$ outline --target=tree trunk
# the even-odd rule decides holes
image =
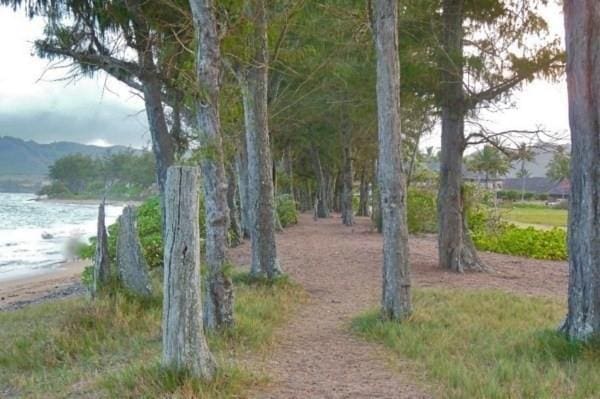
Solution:
[[[240,141],[240,147],[238,152],[236,155],[236,164],[238,185],[239,189],[240,211],[240,215],[241,227],[243,235],[243,238],[250,238],[251,222],[251,214],[248,183],[248,165],[246,139],[244,134]]]
[[[375,183],[378,181],[378,172],[379,168],[377,162],[375,162],[375,166],[373,170],[372,191],[372,210],[371,219],[376,228],[377,232],[382,233],[383,229],[382,224],[381,199],[380,194],[379,183]]]
[[[400,70],[398,54],[398,29],[397,22],[398,4],[396,0],[376,0],[374,12],[375,20],[375,43],[377,58],[377,94],[379,153],[379,180],[383,225],[383,269],[382,314],[385,319],[400,320],[407,318],[411,312],[410,277],[408,259],[408,234],[406,222],[406,207],[405,176],[402,163],[402,143],[400,119]]]
[[[163,339],[162,364],[169,369],[186,370],[196,377],[208,379],[214,375],[216,366],[204,336],[201,293],[200,260],[200,240],[198,216],[199,209],[198,196],[198,169],[191,167],[171,167],[168,172],[166,188],[166,229],[164,257]]]
[[[343,158],[342,183],[343,185],[341,199],[342,219],[342,223],[347,226],[353,226],[353,218],[353,174],[352,164],[351,131],[346,121],[343,121],[342,133],[343,153]]]
[[[444,50],[440,56],[441,82],[441,87],[443,99],[442,108],[442,134],[440,180],[440,186],[438,194],[438,222],[439,226],[438,243],[439,262],[440,267],[461,273],[468,270],[481,271],[487,269],[477,255],[466,224],[464,204],[462,196],[462,160],[465,147],[464,128],[464,118],[466,110],[463,88],[463,10],[464,0],[443,0],[443,30],[442,37]]]
[[[148,270],[148,266],[144,257],[136,226],[136,212],[134,206],[126,206],[122,214],[119,219],[119,233],[117,241],[117,262],[119,273],[119,278],[125,289],[133,294],[144,297],[148,297],[152,295],[151,287],[152,289],[151,281]]]
[[[97,226],[97,234],[95,255],[94,262],[94,276],[92,290],[92,295],[93,297],[97,295],[99,291],[109,283],[111,276],[110,261],[108,251],[108,239],[105,224],[105,203],[104,199],[99,206]]]
[[[274,212],[274,197],[272,167],[272,161],[268,125],[267,103],[268,85],[267,19],[264,0],[249,0],[248,5],[250,17],[253,22],[253,32],[251,36],[252,46],[254,53],[253,59],[244,80],[246,84],[242,89],[246,126],[246,137],[248,160],[248,180],[249,200],[251,208],[251,223],[252,260],[251,273],[255,276],[266,274],[268,278],[272,278],[281,273],[276,251],[275,228],[273,220]]]
[[[214,0],[190,0],[197,40],[197,59],[196,63],[199,92],[196,105],[199,139],[202,152],[200,163],[202,169],[206,220],[206,261],[208,272],[206,280],[204,302],[204,327],[209,330],[233,325],[233,288],[230,278],[224,274],[223,268],[226,261],[225,252],[227,241],[227,231],[229,224],[229,212],[227,200],[227,186],[223,158],[223,152],[219,112],[219,91],[220,53]]]
[[[572,158],[578,161],[571,163],[571,189],[568,244],[569,252],[569,272],[568,311],[566,319],[561,329],[571,338],[584,340],[600,334],[600,246],[598,242],[600,237],[600,111],[598,107],[600,96],[600,4],[593,0],[576,1],[572,0],[565,0],[564,5],[567,57],[567,79],[569,98],[569,114],[572,149]]]
[[[320,159],[319,150],[315,146],[311,146],[311,153],[313,160],[313,166],[316,177],[317,183],[316,204],[317,202],[316,210],[316,214],[318,218],[328,218],[330,213],[328,205],[328,190],[327,183]]]
[[[369,210],[368,206],[369,198],[369,184],[366,178],[366,175],[364,169],[361,171],[360,182],[360,187],[359,208],[356,216],[369,216]]]
[[[228,185],[227,194],[227,199],[229,210],[229,232],[231,236],[229,243],[230,247],[235,247],[241,244],[243,235],[240,219],[240,210],[237,204],[238,190],[235,173],[232,165],[227,168]]]

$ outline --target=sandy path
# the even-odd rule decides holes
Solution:
[[[268,390],[254,393],[255,398],[421,398],[429,396],[411,382],[410,376],[392,371],[379,347],[355,338],[348,331],[348,324],[354,316],[378,304],[381,288],[381,236],[371,231],[368,218],[358,218],[358,224],[351,228],[343,227],[338,217],[314,222],[309,215],[302,215],[298,226],[294,226],[278,236],[278,249],[284,270],[306,289],[310,297],[309,305],[303,306],[290,323],[277,332],[277,345],[270,357],[264,361],[263,368],[275,380]],[[567,269],[565,262],[546,262],[494,254],[483,254],[483,259],[496,270],[493,274],[474,274],[458,275],[438,270],[436,263],[437,257],[435,237],[412,237],[410,246],[414,285],[419,287],[434,286],[476,288],[495,288],[528,295],[564,296],[566,292]],[[230,254],[235,262],[246,266],[249,262],[248,244],[232,250]]]

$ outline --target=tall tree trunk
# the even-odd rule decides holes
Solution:
[[[328,190],[327,183],[324,172],[321,162],[320,158],[319,151],[315,146],[311,146],[311,153],[313,160],[313,166],[316,177],[317,183],[317,188],[316,199],[317,205],[316,214],[318,218],[325,218],[329,217],[330,212],[328,204]]]
[[[378,180],[378,174],[379,166],[376,160],[373,170],[372,189],[372,210],[371,219],[373,223],[376,228],[377,232],[382,233],[383,229],[382,224],[382,220],[381,201],[379,185]]]
[[[600,112],[598,106],[600,99],[600,3],[594,0],[565,0],[564,7],[567,55],[567,79],[569,98],[569,116],[571,133],[572,157],[578,161],[571,163],[571,189],[568,244],[569,252],[569,274],[568,313],[561,330],[570,337],[576,339],[587,339],[600,334],[600,248],[598,244],[600,237]]]
[[[240,209],[240,216],[241,226],[244,238],[250,238],[251,222],[251,214],[248,183],[248,165],[247,150],[245,134],[244,134],[240,141],[240,147],[238,152],[236,155],[236,166],[239,191]]]
[[[216,364],[210,352],[204,335],[201,292],[200,261],[200,239],[198,215],[199,210],[198,187],[198,169],[191,167],[171,167],[168,172],[166,189],[166,229],[164,259],[163,339],[162,364],[168,368],[176,370],[186,370],[196,377],[208,379],[215,374]]]
[[[134,16],[133,21],[133,30],[138,44],[137,51],[138,59],[142,72],[140,78],[142,83],[145,108],[152,140],[152,148],[156,163],[157,184],[160,192],[163,228],[165,209],[164,198],[167,170],[174,163],[175,155],[175,143],[169,132],[162,99],[162,84],[159,79],[158,69],[154,61],[152,49],[154,45],[150,36],[150,29],[145,21],[139,0],[129,2],[127,6]]]
[[[200,162],[203,175],[202,179],[204,191],[206,220],[206,262],[208,270],[205,288],[204,307],[204,328],[215,329],[233,324],[233,288],[230,278],[224,273],[223,268],[226,261],[225,252],[227,241],[227,229],[229,225],[229,210],[227,202],[227,186],[224,167],[222,142],[219,113],[219,93],[220,53],[214,0],[190,0],[197,40],[196,60],[197,78],[199,86],[196,101],[196,105],[199,139],[203,155]]]
[[[379,155],[379,177],[383,225],[383,269],[382,314],[385,319],[400,320],[407,318],[411,312],[410,277],[408,259],[408,234],[406,220],[406,206],[405,177],[402,161],[402,143],[400,119],[400,70],[398,52],[398,2],[394,0],[376,0],[374,13],[375,19],[375,43],[377,59],[377,88]]]
[[[256,276],[266,274],[268,278],[272,278],[281,273],[276,251],[275,228],[273,221],[274,213],[274,195],[272,169],[272,162],[268,124],[268,62],[267,19],[264,0],[248,0],[248,11],[253,24],[251,39],[254,55],[244,80],[246,84],[242,89],[246,123],[246,134],[248,161],[249,181],[248,187],[252,221],[251,231],[252,253],[252,260],[251,273]]]
[[[463,86],[463,12],[464,0],[443,0],[443,23],[442,42],[444,50],[440,56],[441,86],[443,99],[442,108],[442,126],[440,184],[438,195],[438,222],[439,226],[438,249],[440,267],[461,273],[467,270],[485,271],[485,266],[479,258],[472,242],[466,222],[464,204],[462,193],[462,163],[465,146],[464,129],[464,119],[466,110]]]
[[[356,216],[369,216],[368,201],[369,203],[369,183],[366,178],[366,174],[364,168],[363,168],[361,172],[360,179],[360,187],[359,208]]]
[[[342,191],[341,203],[342,213],[342,223],[347,226],[353,225],[353,185],[352,151],[351,143],[352,139],[351,135],[351,131],[347,121],[343,121],[342,124],[343,161],[342,182],[343,186]]]
[[[111,278],[110,260],[108,250],[108,239],[105,224],[105,200],[99,205],[97,227],[96,248],[94,262],[94,276],[92,290],[92,296],[96,296],[109,282]]]
[[[237,203],[238,195],[238,188],[234,168],[231,164],[227,169],[228,184],[227,195],[227,199],[229,210],[229,231],[231,235],[231,239],[229,240],[229,244],[231,247],[235,247],[241,244],[243,235],[240,219],[240,210]]]

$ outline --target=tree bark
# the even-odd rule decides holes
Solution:
[[[466,109],[463,81],[463,12],[464,0],[443,0],[443,24],[442,43],[444,51],[440,57],[442,104],[442,125],[440,183],[438,194],[438,222],[439,226],[438,249],[440,267],[461,273],[468,270],[479,271],[487,270],[485,266],[478,256],[472,242],[466,222],[464,204],[462,193],[462,167],[463,153],[466,145],[464,134],[464,120]]]
[[[200,267],[200,238],[198,218],[199,207],[198,198],[198,169],[191,167],[174,167],[169,168],[166,184],[166,229],[164,257],[163,340],[162,362],[165,367],[177,370],[186,370],[196,377],[208,379],[214,375],[216,366],[207,344],[204,334],[202,309]]]
[[[360,177],[360,187],[359,208],[356,216],[369,216],[369,210],[368,206],[369,198],[369,183],[366,178],[366,174],[363,168]]]
[[[328,197],[328,186],[322,166],[320,158],[319,151],[315,146],[311,146],[311,153],[313,160],[313,166],[316,177],[318,188],[317,186],[316,201],[317,204],[316,209],[316,214],[318,218],[325,218],[329,217],[330,211]]]
[[[569,254],[569,272],[568,311],[566,319],[561,328],[570,338],[583,340],[596,336],[600,333],[600,138],[600,110],[597,106],[600,102],[600,4],[594,0],[565,0],[564,7],[567,55],[567,76],[572,152],[572,157],[578,161],[571,163],[571,189],[568,242]]]
[[[408,234],[406,222],[406,207],[405,176],[402,163],[402,143],[400,117],[400,69],[398,51],[398,4],[396,0],[376,0],[374,12],[375,20],[375,43],[377,59],[377,94],[379,153],[379,180],[383,225],[383,268],[382,315],[385,319],[400,320],[407,318],[411,314],[410,276],[408,260]]]
[[[94,262],[94,276],[92,290],[92,296],[94,297],[108,284],[111,279],[110,259],[108,252],[108,242],[107,231],[105,225],[105,204],[104,199],[99,206],[97,226],[97,231],[96,246]]]
[[[248,0],[248,7],[249,15],[253,23],[253,31],[250,38],[254,52],[253,59],[243,79],[242,92],[246,125],[246,138],[248,161],[248,182],[249,200],[251,212],[251,226],[252,260],[251,273],[255,276],[266,274],[267,278],[272,278],[281,273],[277,255],[275,236],[275,228],[273,220],[274,212],[274,197],[271,154],[268,124],[268,88],[267,19],[264,0]]]
[[[147,297],[151,296],[152,290],[151,280],[149,275],[147,262],[144,257],[136,226],[136,211],[134,206],[126,206],[122,214],[119,219],[119,233],[117,241],[117,262],[120,280],[126,290],[138,296]]]
[[[238,195],[238,190],[234,167],[230,165],[227,169],[228,184],[227,195],[227,199],[229,210],[229,232],[231,236],[229,240],[229,247],[235,247],[241,244],[243,238],[243,234],[240,219],[240,210],[237,203]]]
[[[214,0],[190,0],[191,7],[197,39],[196,64],[199,93],[196,100],[196,108],[199,138],[202,156],[200,161],[205,202],[206,226],[206,261],[208,272],[204,289],[204,327],[209,330],[233,325],[233,287],[230,278],[224,273],[223,268],[226,261],[225,252],[227,241],[227,231],[229,224],[229,210],[227,200],[227,186],[225,174],[219,110],[219,93],[220,53]]]
[[[236,155],[236,160],[237,178],[239,190],[240,212],[241,230],[242,228],[243,238],[250,238],[251,224],[251,214],[248,183],[248,167],[247,150],[245,134],[240,141],[240,147],[238,152]]]
[[[343,121],[342,133],[343,153],[343,159],[342,182],[343,186],[341,199],[342,223],[347,226],[352,226],[354,222],[353,217],[353,179],[352,156],[352,141],[351,130],[346,121]]]
[[[378,173],[379,167],[376,161],[373,169],[372,192],[372,210],[371,219],[376,228],[378,233],[382,233],[383,229],[382,224],[382,213],[380,192],[378,180]]]

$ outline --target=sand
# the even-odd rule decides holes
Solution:
[[[64,263],[55,268],[39,273],[11,278],[0,279],[0,310],[4,310],[18,308],[31,303],[40,302],[47,299],[64,297],[83,293],[80,276],[86,266],[89,265],[90,261],[74,261]]]

